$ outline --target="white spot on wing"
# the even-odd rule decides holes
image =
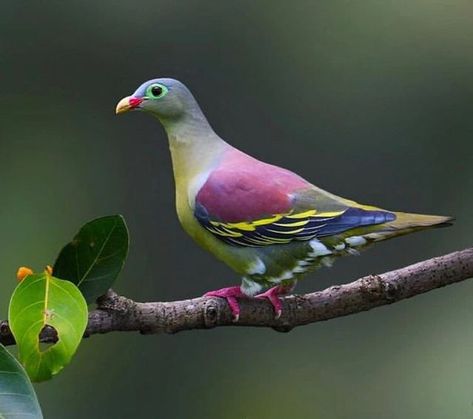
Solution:
[[[268,278],[268,281],[272,283],[279,283],[285,280],[289,280],[293,278],[294,277],[293,272],[292,270],[286,270],[288,271],[284,271],[280,276],[276,277]]]
[[[367,242],[367,241],[364,237],[360,236],[352,236],[345,239],[345,240],[347,244],[353,247],[365,245]]]
[[[311,265],[313,263],[313,259],[309,260],[303,259],[305,260],[300,260],[298,263],[299,266],[303,267]]]
[[[318,240],[316,239],[312,239],[309,243],[311,247],[314,250],[308,255],[311,256],[315,256],[315,257],[328,255],[332,253],[325,245]]]
[[[308,265],[310,265],[310,263],[304,260],[299,260],[296,265],[293,269],[292,271],[295,273],[303,273],[307,271]]]
[[[375,233],[370,233],[365,235],[364,237],[368,239],[376,241],[381,240],[390,236],[390,234],[386,232],[373,232]]]
[[[348,254],[355,256],[359,256],[360,254],[360,252],[356,249],[352,248],[348,248],[347,251]]]
[[[334,248],[335,250],[340,251],[344,249],[345,249],[345,243],[342,242],[342,243],[335,245]]]

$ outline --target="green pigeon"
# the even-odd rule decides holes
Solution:
[[[171,154],[175,181],[177,214],[183,228],[196,242],[230,267],[242,277],[241,284],[208,292],[204,296],[225,298],[236,322],[240,314],[239,298],[265,298],[272,304],[277,318],[283,313],[280,296],[291,292],[299,278],[310,271],[323,266],[331,266],[336,257],[355,254],[375,242],[436,226],[447,225],[453,218],[445,216],[425,215],[392,211],[342,198],[319,188],[293,172],[258,160],[232,146],[215,133],[192,94],[182,82],[168,78],[159,78],[144,82],[131,96],[121,99],[116,108],[117,115],[132,110],[145,111],[158,119],[167,133]]]

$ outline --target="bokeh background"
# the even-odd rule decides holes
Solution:
[[[456,215],[456,226],[384,242],[359,257],[340,260],[332,270],[321,270],[299,285],[298,292],[314,290],[369,274],[382,272],[471,245],[473,230],[473,3],[469,0],[347,1],[157,1],[92,0],[42,1],[3,1],[0,16],[0,308],[5,318],[17,266],[28,265],[38,269],[53,261],[57,253],[83,223],[98,216],[119,213],[125,215],[133,238],[128,263],[115,289],[136,300],[176,300],[200,295],[208,290],[236,283],[235,274],[193,244],[181,229],[175,216],[173,182],[165,134],[155,120],[142,114],[114,117],[115,103],[147,79],[167,75],[184,81],[194,92],[217,132],[236,146],[264,160],[293,169],[316,184],[338,194],[391,209]],[[168,335],[111,334],[84,340],[72,364],[51,381],[36,386],[46,418],[203,418],[207,419],[352,418],[473,418],[473,282],[469,281],[399,303],[357,315],[299,328],[288,334],[249,328],[225,328]]]

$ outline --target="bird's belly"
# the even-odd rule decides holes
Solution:
[[[275,245],[259,248],[257,248],[258,258],[260,262],[260,267],[259,272],[247,272],[252,279],[267,283],[267,285],[275,285],[288,280],[296,279],[311,270],[321,265],[326,266],[330,265],[333,259],[332,251],[323,245],[323,251],[319,249],[316,253],[308,241],[294,242],[284,245]],[[264,264],[264,269],[261,268]]]
[[[253,258],[247,248],[241,248],[228,245],[215,237],[201,226],[195,217],[193,210],[186,199],[180,199],[177,193],[176,205],[176,209],[179,221],[184,230],[194,241],[217,258],[225,263],[240,275],[246,275],[247,267],[251,262]]]

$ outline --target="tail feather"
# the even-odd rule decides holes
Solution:
[[[396,219],[390,223],[393,227],[397,229],[414,228],[426,228],[439,226],[449,224],[447,225],[451,225],[454,219],[453,217],[445,216],[429,215],[410,213],[399,212],[395,212]]]
[[[390,222],[383,224],[379,230],[368,234],[364,237],[376,241],[382,240],[426,229],[444,227],[452,225],[454,218],[447,216],[428,215],[399,212],[394,212],[396,219]]]

